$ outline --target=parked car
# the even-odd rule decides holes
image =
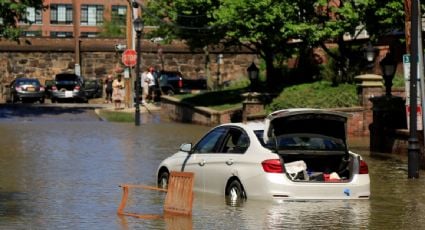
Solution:
[[[176,71],[160,71],[158,75],[158,82],[162,93],[169,95],[173,95],[179,93],[189,92],[192,90],[207,90],[207,83],[205,78],[197,79],[185,79],[180,72]]]
[[[13,80],[9,86],[6,90],[6,102],[14,103],[19,102],[35,102],[44,103],[45,99],[45,91],[44,87],[40,84],[39,80],[34,78],[18,78]]]
[[[94,80],[85,80],[84,83],[84,89],[87,98],[101,98],[103,94],[103,86],[100,80],[98,79]]]
[[[71,73],[60,73],[55,76],[55,81],[53,86],[52,84],[52,90],[51,99],[52,103],[58,102],[60,100],[65,100],[79,102],[86,102],[88,101],[84,90],[83,83],[82,79],[78,75]]]
[[[233,123],[220,125],[212,129],[194,145],[190,144],[183,144],[178,152],[162,161],[157,170],[157,182],[159,187],[167,187],[169,171],[187,171],[195,173],[194,186],[195,191],[224,195],[231,202],[243,201],[248,198],[277,200],[296,199],[369,199],[370,195],[370,181],[367,164],[360,155],[350,151],[347,144],[346,131],[347,116],[341,113],[310,109],[291,109],[272,112],[263,122]]]

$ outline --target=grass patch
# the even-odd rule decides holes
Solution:
[[[107,110],[99,110],[99,116],[103,119],[112,122],[134,122],[134,114],[125,112],[119,112]]]
[[[245,93],[247,89],[241,88],[239,89],[230,89],[226,90],[216,91],[207,92],[199,94],[191,94],[175,95],[175,97],[181,100],[181,102],[190,104],[196,106],[208,107],[209,108],[220,111],[240,107],[242,107],[242,103],[244,99],[241,94]]]

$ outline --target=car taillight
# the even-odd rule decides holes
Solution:
[[[179,89],[180,88],[184,87],[183,86],[183,80],[180,78],[178,82]]]
[[[79,87],[78,85],[74,87],[75,92],[76,91],[79,91],[80,89],[80,85]]]
[[[45,91],[45,88],[44,87],[40,87],[40,91],[43,91],[41,92]]]
[[[270,160],[266,160],[261,163],[264,171],[268,173],[283,173],[283,168],[280,160],[278,159],[268,159]]]
[[[51,89],[53,91],[57,91],[57,87],[56,86],[52,86]]]
[[[360,162],[359,174],[368,174],[368,166],[366,162],[362,160]]]
[[[17,91],[22,91],[22,88],[20,86],[16,86],[15,89]]]

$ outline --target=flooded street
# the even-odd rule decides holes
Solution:
[[[143,115],[141,127],[136,127],[129,123],[113,123],[102,121],[91,112],[50,114],[46,116],[21,117],[7,116],[3,109],[0,124],[0,229],[164,229],[176,227],[163,220],[142,220],[134,218],[117,216],[116,211],[121,198],[120,183],[139,183],[155,185],[155,170],[160,161],[176,151],[182,142],[195,142],[209,127],[161,121],[159,115]],[[352,149],[362,155],[368,163],[371,177],[371,199],[366,201],[297,201],[278,203],[249,200],[240,207],[227,206],[223,197],[196,193],[192,219],[181,224],[180,229],[187,229],[188,225],[195,229],[416,229],[425,228],[425,171],[420,171],[420,180],[407,180],[407,158],[400,156],[387,156],[370,154],[364,140],[353,140]],[[146,213],[162,213],[160,194],[141,191],[137,194],[131,194],[129,209]]]

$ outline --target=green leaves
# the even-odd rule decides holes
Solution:
[[[36,9],[43,9],[43,0],[24,0],[20,1],[10,0],[0,0],[0,17],[2,21],[0,25],[0,37],[7,39],[18,39],[21,30],[17,26],[17,22],[25,18],[26,14],[26,7],[33,7]]]

